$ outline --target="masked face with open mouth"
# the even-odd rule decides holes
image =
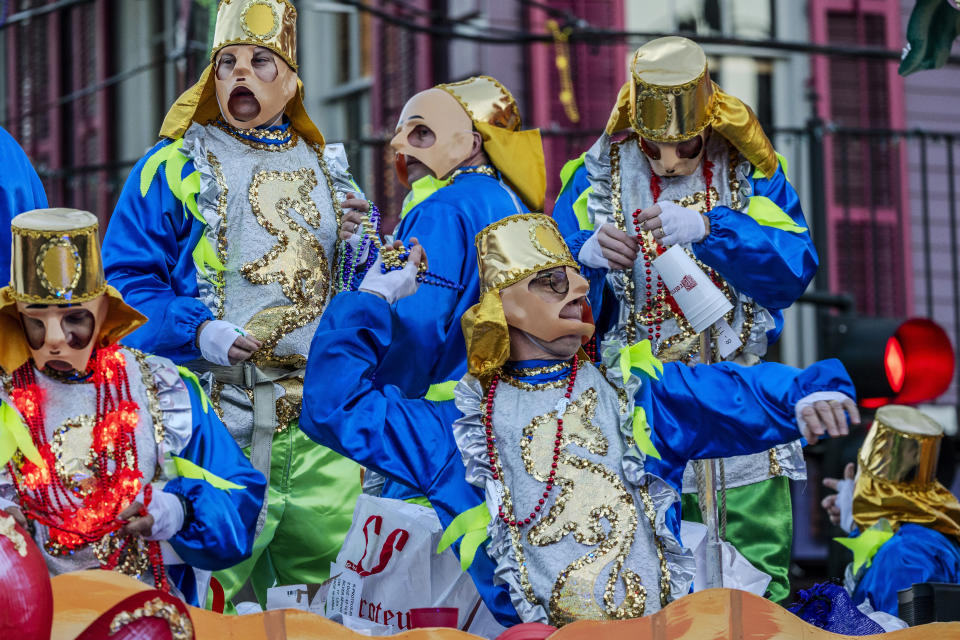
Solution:
[[[391,147],[396,154],[396,169],[399,180],[407,187],[416,180],[429,174],[437,178],[444,178],[472,155],[474,141],[473,122],[457,99],[442,89],[433,88],[414,95],[406,104],[400,116],[395,136],[391,141]]]
[[[298,88],[298,76],[289,65],[267,48],[250,45],[230,45],[218,51],[215,63],[216,78],[215,82],[217,99],[223,118],[235,128],[248,129],[278,123],[288,102],[294,97]]]
[[[107,313],[108,301],[104,295],[80,304],[48,305],[17,302],[17,308],[34,363],[38,370],[48,369],[60,373],[85,372],[99,332]]]

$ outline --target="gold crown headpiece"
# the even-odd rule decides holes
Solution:
[[[853,519],[863,531],[884,518],[896,527],[904,523],[917,523],[956,538],[960,538],[960,504],[955,496],[936,479],[937,460],[944,429],[936,422],[913,407],[890,405],[877,409],[874,422],[858,454],[858,471],[853,496]]]
[[[11,284],[0,290],[0,336],[0,368],[10,374],[30,358],[31,350],[24,335],[16,303],[52,305],[80,304],[105,295],[108,303],[106,318],[99,327],[98,344],[102,346],[112,345],[146,322],[147,318],[125,303],[118,291],[106,283],[100,249],[97,218],[92,213],[73,209],[52,208],[29,211],[18,215],[11,222],[12,241]]]
[[[435,87],[446,91],[456,99],[475,123],[485,123],[511,131],[519,130],[522,123],[518,106],[512,94],[497,80],[489,76],[476,76],[460,82],[440,84]]]
[[[296,27],[297,11],[289,0],[221,0],[218,9],[211,59],[211,63],[220,49],[231,45],[244,44],[267,47],[283,58],[292,69],[297,70],[296,45]]]
[[[481,283],[481,292],[503,289],[537,272],[559,266],[578,267],[562,237],[555,222],[551,217],[541,214],[517,214],[505,218],[486,227],[478,233],[475,239]]]
[[[637,49],[630,65],[630,78],[622,87],[604,132],[610,135],[629,127],[651,141],[666,143],[678,142],[696,136],[709,126],[736,148],[768,178],[777,172],[778,160],[775,151],[752,110],[737,98],[725,93],[711,81],[703,48],[684,37],[670,36],[653,40]]]
[[[866,472],[877,478],[893,483],[923,486],[934,481],[943,429],[939,424],[921,412],[913,408],[899,405],[888,405],[877,410],[874,422],[858,453],[858,461],[861,472]]]
[[[500,291],[540,271],[560,266],[578,267],[552,218],[546,215],[529,213],[509,216],[489,225],[479,232],[475,239],[481,288],[480,301],[463,314],[461,324],[466,344],[468,371],[486,384],[491,376],[508,358],[510,351],[509,331],[500,295]]]
[[[543,210],[546,188],[546,171],[542,143],[539,130],[521,130],[522,123],[519,108],[513,95],[495,78],[480,75],[459,82],[440,84],[435,86],[454,97],[472,120],[475,128],[482,136],[484,151],[509,184],[531,211]]]
[[[88,212],[68,209],[41,209],[20,214],[12,220],[11,296],[17,301],[35,304],[60,304],[85,302],[101,295],[106,289],[103,265],[101,259],[97,217]]]
[[[687,38],[669,37],[656,40],[638,49],[631,64],[632,87],[630,118],[632,127],[644,137],[657,142],[675,142],[691,138],[705,129],[712,122],[713,86],[709,76],[705,54],[701,48]]]

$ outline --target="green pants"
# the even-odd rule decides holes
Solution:
[[[254,544],[251,557],[234,567],[213,574],[224,588],[227,612],[233,611],[231,600],[249,578],[261,606],[266,606],[266,589],[278,585],[309,583],[321,583],[329,577],[330,563],[336,559],[350,525],[356,501],[360,491],[360,466],[311,440],[293,423],[287,430],[274,436],[268,492],[268,509],[264,528]]]
[[[781,604],[790,597],[789,567],[791,558],[793,530],[792,509],[789,481],[787,477],[777,477],[754,484],[727,490],[727,515],[726,540],[733,544],[755,567],[769,574],[772,579],[766,595],[772,601]],[[682,499],[682,518],[689,521],[703,522],[696,494],[683,494]]]

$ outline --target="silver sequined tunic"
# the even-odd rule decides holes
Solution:
[[[224,266],[221,285],[198,274],[200,298],[216,317],[236,324],[265,344],[252,360],[259,366],[295,370],[305,366],[309,345],[322,313],[333,294],[332,274],[335,267],[339,222],[332,199],[358,189],[352,183],[342,145],[328,145],[321,151],[295,134],[288,143],[271,145],[245,140],[218,124],[194,125],[186,132],[183,149],[201,174],[202,188],[196,202],[207,225],[205,234]],[[215,383],[209,373],[201,378],[221,412],[224,422],[241,447],[250,444],[253,426],[252,397],[243,388]],[[302,376],[276,383],[278,429],[282,429],[299,415],[302,392]]]

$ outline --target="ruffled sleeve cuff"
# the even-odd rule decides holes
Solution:
[[[189,442],[193,434],[192,404],[189,392],[175,365],[168,359],[158,356],[146,356],[146,364],[153,378],[158,406],[163,418],[164,433],[161,448],[160,457],[166,454],[179,455]]]
[[[651,502],[637,505],[652,521],[655,536],[663,546],[663,553],[669,572],[671,601],[688,594],[696,573],[695,561],[692,552],[681,543],[678,532],[673,531],[667,524],[667,516],[680,498],[677,490],[662,478],[646,469],[647,455],[638,448],[633,436],[633,420],[636,395],[645,381],[631,371],[627,373],[626,383],[620,365],[620,354],[625,345],[615,340],[603,342],[601,349],[603,360],[607,366],[606,377],[614,387],[626,389],[628,400],[620,417],[620,430],[626,446],[622,461],[622,466],[625,480],[634,495],[646,492]],[[650,430],[656,429],[656,425],[650,423]]]

